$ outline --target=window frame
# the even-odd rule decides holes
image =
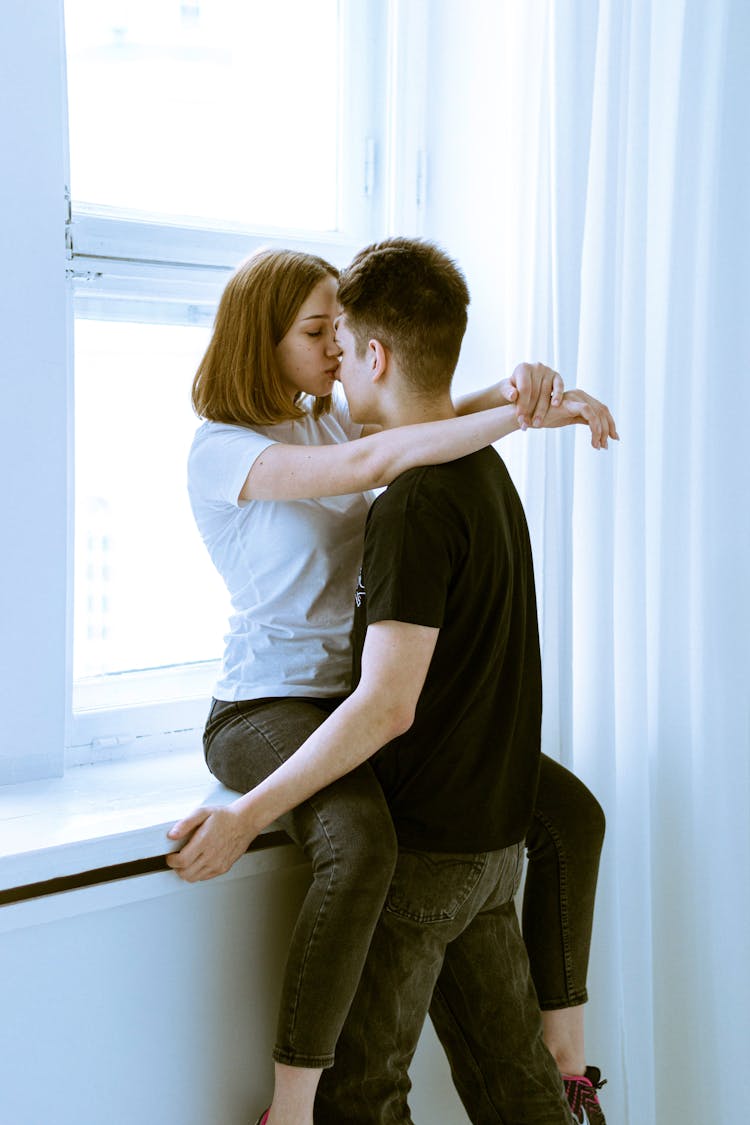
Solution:
[[[339,230],[327,232],[295,228],[249,227],[231,223],[142,213],[66,197],[66,276],[71,335],[74,317],[166,324],[210,325],[225,282],[238,263],[261,246],[286,246],[317,254],[342,267],[360,246],[382,234],[387,225],[386,144],[391,144],[387,69],[380,65],[393,30],[393,9],[374,0],[339,0],[339,54],[342,97],[339,109]],[[92,681],[69,682],[65,738],[66,755],[78,763],[112,757],[119,746],[125,754],[135,741],[146,738],[158,750],[158,736],[202,727],[219,661],[209,661],[102,677],[98,688]],[[73,566],[69,566],[68,668],[72,668],[73,608]],[[117,703],[128,686],[146,687],[149,703]],[[89,698],[87,709],[74,709],[75,696]],[[69,495],[71,527],[74,519],[72,468]],[[356,153],[355,159],[343,160],[345,151]]]

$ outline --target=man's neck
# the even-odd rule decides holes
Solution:
[[[448,419],[456,416],[455,408],[449,394],[436,399],[431,399],[409,396],[399,400],[390,402],[384,407],[380,423],[384,429],[393,428],[413,424]]]

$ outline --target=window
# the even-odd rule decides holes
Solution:
[[[138,667],[155,667],[217,657],[222,647],[217,623],[226,609],[214,586],[215,573],[205,552],[195,552],[195,533],[185,487],[185,462],[195,423],[189,404],[190,377],[207,342],[207,328],[78,319],[75,330],[77,428],[75,477],[76,481],[75,679],[118,673]],[[196,554],[186,568],[178,560]]]
[[[231,0],[197,0],[154,4],[149,0],[67,0],[71,181],[73,197],[128,211],[203,217],[241,225],[327,230],[337,229],[337,158],[340,85],[338,59],[338,6],[335,0],[286,0],[272,4]]]
[[[65,0],[71,197],[66,238],[74,324],[75,446],[74,686],[69,745],[78,747],[110,738],[156,733],[200,724],[215,676],[228,612],[227,599],[193,525],[185,488],[186,455],[196,424],[189,402],[192,377],[208,340],[216,303],[231,269],[261,244],[296,245],[343,265],[356,247],[382,231],[383,194],[375,166],[385,130],[374,62],[385,39],[384,5],[346,0],[275,0],[274,5],[247,0]]]

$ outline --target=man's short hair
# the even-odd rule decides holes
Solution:
[[[369,339],[378,339],[394,356],[404,377],[417,392],[426,394],[442,392],[449,388],[466,328],[469,293],[464,275],[458,267],[437,245],[421,240],[398,237],[375,243],[361,250],[341,275],[338,298],[355,341],[358,356],[363,356]]]

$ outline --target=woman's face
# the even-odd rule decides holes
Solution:
[[[321,397],[330,394],[338,374],[340,349],[336,343],[333,323],[338,313],[336,280],[330,275],[317,283],[299,309],[294,322],[275,349],[283,382],[292,399],[299,392]]]

